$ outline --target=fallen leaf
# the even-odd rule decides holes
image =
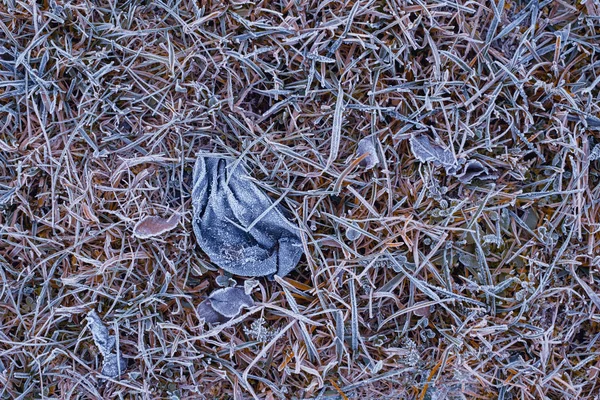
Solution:
[[[424,135],[414,135],[409,140],[412,153],[420,162],[432,162],[436,165],[449,169],[457,166],[457,161],[451,149],[442,147],[442,146],[436,144],[432,144],[429,138]]]
[[[361,166],[365,167],[366,171],[372,169],[375,165],[379,164],[379,159],[375,145],[373,141],[373,137],[365,137],[359,141],[357,149],[357,156],[367,155],[360,163]]]
[[[242,309],[254,306],[254,302],[251,296],[247,295],[243,287],[230,287],[216,290],[205,300],[198,305],[198,312],[199,316],[209,323],[223,323],[239,315]]]
[[[176,228],[179,222],[179,214],[173,214],[169,219],[156,216],[149,216],[144,218],[137,223],[134,228],[133,231],[134,236],[141,239],[145,239],[161,235]]]

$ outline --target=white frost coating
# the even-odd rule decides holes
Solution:
[[[367,153],[367,156],[361,161],[360,165],[364,167],[368,170],[372,169],[375,165],[379,164],[379,157],[378,157],[375,145],[373,141],[373,137],[367,137],[360,140],[358,144],[357,150],[357,154],[359,157]]]
[[[127,364],[125,359],[119,354],[111,353],[104,357],[102,369],[101,373],[106,376],[113,378],[118,377],[126,368]]]
[[[354,241],[359,239],[362,235],[359,231],[354,228],[359,227],[356,224],[352,223],[351,226],[346,228],[346,236],[349,240]]]
[[[198,315],[208,323],[222,323],[239,315],[242,309],[254,306],[254,302],[251,296],[247,295],[243,287],[230,287],[216,290],[212,294],[198,306]]]
[[[126,362],[120,352],[113,352],[115,349],[116,338],[108,333],[108,329],[103,323],[95,310],[91,310],[86,317],[89,329],[91,330],[94,342],[103,356],[103,364],[101,373],[112,378],[117,378],[126,368]]]
[[[255,185],[251,181],[242,166],[236,166],[226,159],[202,154],[195,163],[192,196],[192,202],[194,210],[193,228],[199,245],[215,264],[232,274],[242,276],[263,276],[275,274],[285,276],[295,268],[303,252],[297,228],[286,219],[279,208],[273,205],[272,200]]]
[[[589,158],[590,161],[594,161],[600,159],[600,144],[596,144],[590,153]]]
[[[133,233],[137,238],[144,239],[161,235],[176,228],[179,222],[179,215],[175,214],[168,218],[169,219],[156,216],[149,216],[144,218],[137,223],[133,229]]]
[[[106,357],[107,355],[111,353],[114,348],[116,340],[113,336],[109,335],[108,330],[102,322],[100,318],[95,310],[91,310],[88,314],[86,318],[88,322],[88,326],[92,333],[93,339],[95,344],[98,348],[102,355]]]
[[[457,160],[451,149],[432,143],[430,139],[424,135],[417,135],[411,137],[409,141],[413,155],[421,162],[433,162],[435,165],[444,167],[448,174],[457,178],[462,184],[467,184],[476,178],[483,180],[495,179],[498,177],[489,173],[488,168],[483,165],[480,161],[474,160],[469,160],[465,162],[465,159]]]
[[[430,161],[439,166],[442,166],[448,169],[457,165],[457,161],[451,149],[442,147],[442,146],[436,144],[432,144],[429,138],[424,135],[417,135],[411,137],[409,141],[413,155],[421,162],[426,162]]]

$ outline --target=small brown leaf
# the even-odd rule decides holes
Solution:
[[[145,239],[163,234],[176,228],[179,222],[179,214],[173,214],[169,219],[156,216],[148,216],[139,221],[135,226],[133,232],[134,236],[141,239]]]

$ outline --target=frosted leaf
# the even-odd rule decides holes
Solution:
[[[236,282],[236,281],[229,276],[224,275],[220,275],[215,278],[216,282],[220,287],[224,287],[235,286]]]
[[[168,218],[169,219],[156,216],[149,216],[144,218],[137,223],[134,228],[133,231],[134,236],[138,238],[143,239],[161,235],[176,228],[179,222],[179,215],[175,214]]]
[[[367,153],[367,155],[360,163],[361,166],[365,167],[366,171],[372,169],[375,165],[379,164],[379,160],[374,142],[373,141],[373,137],[365,137],[359,141],[357,149],[357,156],[362,156]]]
[[[424,135],[417,135],[411,137],[409,140],[413,155],[421,162],[433,162],[435,165],[442,166],[447,169],[454,167],[455,168],[457,164],[456,158],[451,150],[436,144],[432,144],[429,138]]]
[[[470,183],[474,178],[484,176],[486,175],[488,171],[486,167],[480,162],[476,160],[470,160],[465,164],[461,173],[455,175],[461,183],[466,184]]]
[[[461,253],[459,256],[459,260],[464,266],[475,269],[479,267],[479,263],[477,257],[474,255],[466,253]]]
[[[114,353],[110,353],[104,357],[102,369],[101,373],[106,376],[113,378],[119,377],[122,372],[124,372],[127,366],[126,360],[121,356]]]
[[[243,287],[227,287],[229,288],[219,289],[215,291],[205,300],[198,306],[198,315],[208,323],[223,323],[239,315],[242,309],[254,306],[254,302],[251,296],[247,295]]]
[[[205,321],[205,322],[210,324],[221,323],[227,322],[230,319],[216,312],[212,307],[212,305],[209,299],[207,299],[202,302],[198,306],[197,310],[199,317]]]
[[[116,342],[116,338],[108,333],[108,330],[103,323],[95,310],[91,310],[86,317],[95,344],[98,348],[103,357],[103,365],[101,373],[112,378],[118,377],[126,368],[126,362],[120,352],[114,352]]]
[[[359,239],[362,235],[356,228],[357,226],[356,224],[352,224],[352,226],[346,228],[346,236],[350,241],[354,241]]]
[[[598,160],[600,159],[600,144],[596,144],[590,153],[589,157],[589,161],[593,161]]]
[[[492,244],[498,246],[498,247],[503,245],[504,243],[501,237],[498,236],[493,234],[488,234],[490,235],[484,235],[483,238],[483,243],[486,244]]]
[[[104,357],[111,353],[114,348],[115,344],[115,338],[108,333],[108,329],[106,328],[95,310],[91,310],[88,314],[86,318],[88,322],[88,326],[91,330],[94,342]]]
[[[249,279],[244,281],[244,290],[247,295],[249,295],[253,292],[255,288],[259,286],[259,282],[257,280],[251,279]]]
[[[270,340],[280,332],[275,329],[270,328],[266,326],[266,322],[264,318],[260,318],[251,323],[250,330],[247,326],[243,328],[244,332],[251,338],[260,342],[265,342]]]
[[[252,297],[246,294],[243,288],[239,287],[229,287],[231,288],[219,289],[212,293],[209,297],[213,309],[220,314],[226,317],[232,318],[238,315],[243,308],[255,306]]]
[[[276,274],[283,277],[295,268],[303,252],[301,241],[298,234],[298,228],[285,218],[279,206],[274,206],[272,200],[255,185],[241,166],[237,166],[225,159],[201,154],[195,165],[192,195],[192,202],[194,211],[193,226],[198,243],[213,263],[231,274],[242,276],[264,276]]]

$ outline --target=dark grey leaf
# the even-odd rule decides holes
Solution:
[[[361,166],[365,167],[366,170],[372,169],[375,165],[379,164],[379,160],[374,142],[373,141],[373,137],[367,137],[360,140],[357,147],[357,155],[360,157],[367,153],[367,155],[360,163]]]
[[[112,353],[105,356],[103,361],[103,365],[101,373],[106,376],[113,378],[117,378],[125,371],[127,364],[125,359],[119,354],[119,355]]]
[[[198,306],[197,310],[199,317],[209,324],[222,323],[226,322],[230,319],[216,312],[213,308],[210,300],[207,299],[202,302]]]
[[[432,144],[429,138],[424,135],[414,135],[409,140],[412,153],[420,162],[432,162],[436,165],[445,167],[447,169],[456,166],[457,161],[451,149],[442,147],[442,146],[436,144]]]
[[[239,315],[242,309],[254,306],[254,302],[251,296],[247,295],[243,287],[227,287],[229,288],[219,289],[215,291],[205,300],[198,306],[198,315],[208,323],[223,323]]]
[[[263,276],[275,274],[285,276],[295,268],[303,252],[301,243],[297,230],[284,216],[279,208],[273,204],[272,200],[255,185],[250,180],[244,169],[224,159],[208,155],[201,155],[195,164],[192,198],[194,212],[193,227],[199,245],[215,264],[232,274],[243,276]]]
[[[88,326],[91,330],[94,342],[103,356],[103,365],[101,373],[112,378],[118,377],[126,368],[126,362],[123,358],[120,352],[114,352],[115,349],[116,339],[113,335],[109,335],[108,330],[103,323],[95,310],[91,310],[88,314],[86,318],[88,322]]]
[[[254,306],[254,302],[251,296],[246,294],[243,287],[231,287],[217,290],[210,295],[209,299],[214,310],[225,317],[233,318],[239,314],[243,308]]]

